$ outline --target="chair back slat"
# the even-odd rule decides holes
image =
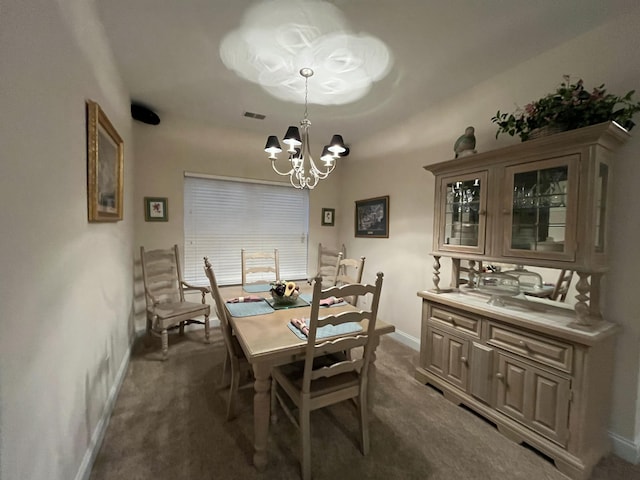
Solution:
[[[204,257],[204,268],[205,274],[209,280],[212,295],[214,299],[216,307],[217,316],[220,322],[222,332],[225,343],[228,349],[232,346],[232,331],[224,301],[218,286],[217,281],[210,262],[209,262],[208,257]]]
[[[335,286],[335,279],[338,269],[338,261],[346,256],[346,248],[344,244],[342,245],[341,249],[323,246],[323,244],[319,242],[318,251],[318,263],[316,276],[322,276],[323,287]]]
[[[177,257],[177,245],[170,249],[159,249],[147,251],[141,246],[141,263],[144,283],[146,291],[152,296],[154,301],[161,303],[166,303],[177,302],[183,300],[183,296],[181,288],[179,265]]]
[[[309,330],[305,358],[302,386],[302,394],[308,394],[311,390],[311,384],[313,380],[322,377],[341,375],[350,372],[356,372],[360,382],[366,383],[368,366],[376,342],[370,341],[374,334],[378,308],[383,279],[383,274],[378,272],[375,284],[350,284],[322,289],[322,279],[318,275],[314,282],[313,294],[309,322]],[[371,307],[367,310],[358,310],[342,312],[335,315],[320,316],[320,301],[332,297],[339,297],[344,295],[371,296]],[[366,326],[366,330],[359,330],[352,333],[343,334],[336,338],[317,341],[317,330],[322,326],[344,324],[348,322],[359,322]],[[358,346],[363,346],[360,359],[353,359],[349,357],[341,361],[333,362],[333,366],[319,365],[314,364],[315,358],[332,353],[349,350]]]
[[[242,285],[247,285],[259,283],[269,283],[280,279],[279,262],[279,254],[277,248],[272,252],[258,252],[248,253],[245,249],[241,249]]]
[[[362,280],[365,262],[366,258],[363,256],[358,259],[346,258],[341,258],[338,264],[334,281],[334,285],[338,286],[348,284],[360,284]],[[357,303],[358,295],[352,295],[345,298],[345,300],[355,306]]]

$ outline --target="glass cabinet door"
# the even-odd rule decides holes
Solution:
[[[484,253],[486,208],[486,200],[487,194],[486,189],[487,171],[442,178],[440,186],[440,211],[439,246],[440,250],[462,251],[472,253]]]
[[[505,178],[506,186],[504,212],[507,218],[504,231],[503,252],[504,256],[515,256],[564,260],[573,260],[575,256],[576,213],[577,207],[578,155],[573,155],[540,162],[512,166],[505,169],[506,174]]]

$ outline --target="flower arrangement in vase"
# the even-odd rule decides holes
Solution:
[[[603,84],[595,88],[590,92],[586,90],[582,78],[572,84],[568,75],[563,75],[563,81],[555,92],[550,93],[536,101],[530,103],[512,113],[503,113],[499,111],[490,120],[499,126],[496,138],[502,133],[506,133],[512,136],[519,135],[522,141],[539,136],[541,129],[546,130],[550,133],[575,129],[609,121],[615,121],[627,130],[631,130],[635,124],[632,120],[633,115],[640,110],[640,102],[635,102],[631,99],[636,90],[629,91],[626,95],[620,97],[607,92]]]

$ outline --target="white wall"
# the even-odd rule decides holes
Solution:
[[[340,235],[348,239],[347,248],[350,255],[367,256],[366,278],[381,270],[386,273],[380,310],[381,318],[394,323],[408,341],[418,341],[420,333],[420,302],[415,292],[432,287],[432,256],[433,176],[422,169],[423,165],[453,158],[453,142],[469,124],[475,126],[478,151],[488,151],[520,140],[509,136],[495,139],[496,126],[490,120],[497,110],[513,111],[516,104],[522,106],[554,89],[562,80],[562,74],[570,74],[576,79],[582,77],[589,88],[605,83],[610,92],[621,95],[640,86],[640,58],[636,55],[640,42],[640,8],[634,14],[619,19],[540,56],[526,61],[453,98],[431,107],[420,115],[351,148],[352,156],[343,175],[341,211],[352,209],[354,200],[381,195],[390,195],[390,239],[358,239],[351,235],[352,221],[347,214],[340,222]],[[613,191],[615,215],[610,219],[615,232],[611,237],[611,272],[605,285],[604,318],[622,325],[622,332],[617,341],[615,374],[613,382],[613,410],[610,427],[615,443],[616,452],[628,460],[637,461],[640,442],[640,421],[638,392],[640,301],[636,286],[640,255],[637,248],[637,240],[640,236],[640,218],[629,204],[629,194],[637,190],[640,177],[640,131],[633,130],[633,137],[619,153],[615,166]]]
[[[0,297],[0,475],[3,480],[68,480],[76,477],[106,407],[114,382],[126,358],[131,335],[133,209],[131,200],[133,166],[131,126],[128,97],[122,87],[90,2],[3,0],[0,10],[0,144],[3,148],[0,163],[0,251],[2,270]],[[125,187],[124,222],[102,224],[87,223],[85,98],[99,102],[125,142]]]

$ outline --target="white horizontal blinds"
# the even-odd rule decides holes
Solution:
[[[203,257],[208,256],[220,285],[241,284],[241,249],[251,252],[279,250],[280,276],[283,280],[307,278],[307,252],[309,195],[307,190],[300,190],[290,187],[230,180],[186,176],[184,189],[185,255],[184,275],[186,281],[204,285],[208,283],[203,268]]]

